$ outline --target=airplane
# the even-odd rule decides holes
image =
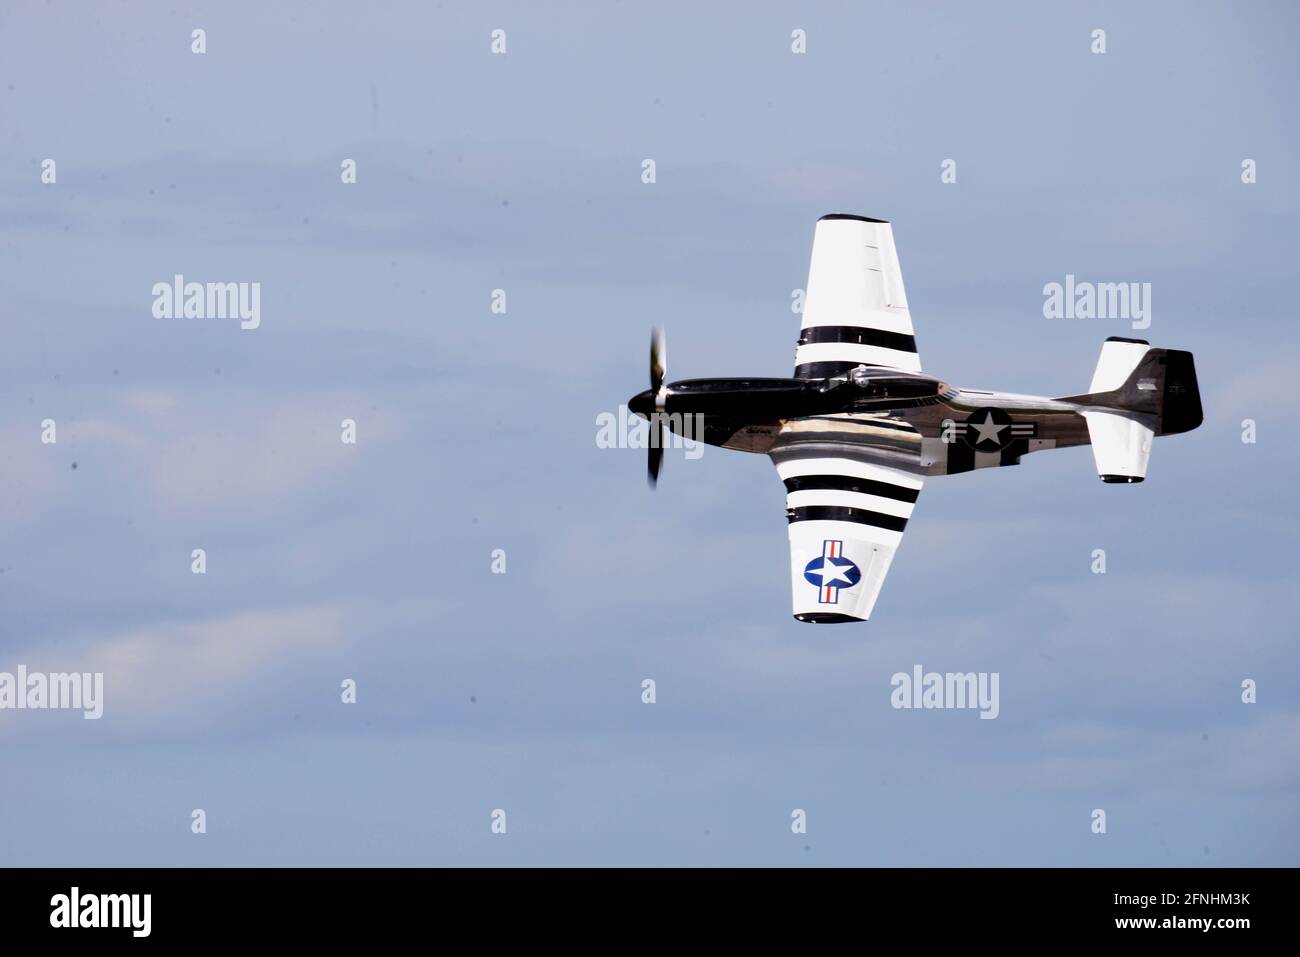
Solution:
[[[628,408],[651,423],[647,477],[653,487],[661,470],[664,429],[712,445],[770,456],[786,489],[793,613],[798,621],[821,624],[865,621],[869,618],[926,478],[1017,464],[1027,452],[1091,444],[1102,482],[1132,485],[1145,479],[1153,437],[1190,432],[1204,419],[1192,353],[1153,347],[1145,340],[1110,336],[1104,343],[1088,392],[1059,398],[961,389],[922,371],[890,222],[839,212],[817,220],[793,378],[692,379],[666,383],[666,345],[662,328],[651,333],[650,388],[629,399]]]

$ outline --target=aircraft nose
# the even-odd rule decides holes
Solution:
[[[655,390],[648,389],[629,399],[628,406],[632,412],[648,420],[655,409]]]

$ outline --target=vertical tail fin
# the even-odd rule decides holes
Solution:
[[[1130,483],[1144,480],[1153,437],[1190,431],[1201,425],[1203,414],[1192,353],[1151,347],[1146,341],[1111,337],[1104,343],[1088,394],[1064,398],[1085,408],[1079,410],[1087,422],[1098,471],[1103,481]]]

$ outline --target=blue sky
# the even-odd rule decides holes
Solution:
[[[1290,4],[856,5],[419,4],[291,11],[250,4],[12,4],[0,11],[0,608],[0,669],[104,671],[105,716],[1,711],[0,864],[1235,865],[1300,863],[1300,684],[1296,648],[1296,340],[1298,12]],[[783,488],[766,458],[710,448],[697,462],[669,452],[658,491],[645,489],[643,452],[597,448],[595,418],[645,387],[648,329],[667,325],[671,376],[789,375],[814,220],[832,210],[892,219],[924,367],[962,386],[1065,396],[1085,390],[1103,338],[1132,333],[1124,322],[1044,320],[1042,286],[1065,278],[1152,283],[1152,343],[1195,352],[1207,419],[1198,432],[1158,441],[1145,485],[1103,486],[1087,448],[1035,455],[1021,466],[930,481],[870,624],[816,629],[790,619]],[[262,326],[153,320],[151,286],[179,273],[196,280],[261,282]],[[1001,715],[891,709],[889,676],[919,663],[929,670],[1000,672]],[[358,444],[339,443],[340,419],[358,421]],[[194,547],[207,549],[208,574],[189,573]],[[492,289],[508,291],[508,314],[490,314]],[[791,834],[791,809],[807,810],[808,834]],[[358,161],[357,184],[339,183],[342,159]],[[1240,703],[1242,679],[1258,681],[1258,704]],[[1107,575],[1090,573],[1092,549],[1107,550]],[[57,445],[39,442],[45,417],[58,421]],[[207,811],[208,833],[190,833],[191,809]],[[57,184],[40,183],[42,159],[57,160]],[[1107,834],[1090,833],[1092,809],[1107,810]],[[789,52],[793,29],[807,31],[808,54]],[[489,831],[494,808],[507,810],[508,834]],[[1257,161],[1258,183],[1240,183],[1242,159]],[[507,574],[489,572],[494,548],[507,550]],[[338,700],[346,677],[358,681],[356,705]],[[1257,420],[1258,442],[1241,443],[1242,419]],[[640,182],[642,159],[656,159],[657,183]],[[645,677],[657,681],[657,704],[640,703]],[[1107,53],[1088,51],[1095,28],[1106,29]],[[496,28],[507,31],[507,55],[488,49]],[[209,52],[189,52],[200,26]]]

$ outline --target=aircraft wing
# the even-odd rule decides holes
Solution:
[[[853,422],[854,433],[843,432],[849,425],[836,420],[806,419],[786,425],[799,427],[774,446],[771,455],[787,491],[793,615],[805,622],[843,622],[869,619],[924,482],[907,447],[920,439],[901,428],[896,438],[888,433],[897,428],[869,420]],[[824,441],[832,436],[853,434],[853,440]],[[856,444],[864,436],[876,446]]]
[[[859,364],[884,366],[911,372],[921,371],[891,226],[888,222],[847,214],[832,214],[822,217],[816,225],[794,376],[798,378],[820,378],[839,374]]]

